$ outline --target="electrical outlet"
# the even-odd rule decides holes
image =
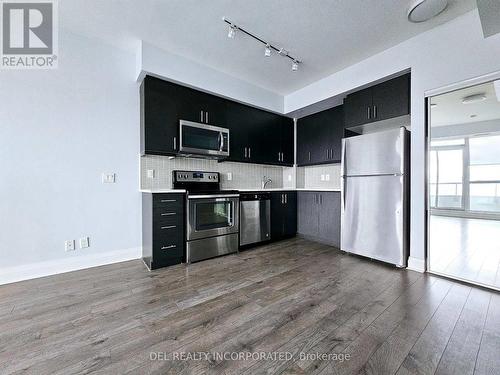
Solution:
[[[66,240],[65,243],[65,251],[74,251],[75,249],[75,241],[73,240]]]
[[[325,176],[326,181],[330,181],[330,176],[331,175],[327,174]]]
[[[103,173],[102,176],[102,183],[115,183],[116,179],[116,177],[115,173]]]
[[[320,179],[321,181],[325,181],[325,175],[323,174],[321,174]]]
[[[80,249],[87,248],[89,247],[89,237],[83,237],[79,239],[79,243]]]
[[[289,182],[292,181],[292,175],[289,174],[288,176],[288,180]]]
[[[153,169],[148,169],[147,172],[147,178],[153,179],[154,177],[155,179],[155,170]]]
[[[231,172],[228,172],[227,175],[227,181],[232,181],[232,179],[233,177]]]

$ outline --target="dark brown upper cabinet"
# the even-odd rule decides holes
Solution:
[[[338,106],[333,108],[308,116],[299,119],[297,125],[297,165],[301,166],[340,162],[341,158],[341,142],[343,135],[343,106]]]
[[[179,120],[185,120],[217,126],[230,128],[230,156],[224,160],[229,161],[278,165],[293,165],[294,159],[294,153],[293,120],[283,116],[232,101],[147,75],[141,85],[140,93],[141,99],[141,155],[149,154],[175,156],[178,152],[179,140]]]
[[[344,101],[344,111],[345,127],[349,128],[369,123],[388,119],[410,114],[410,75],[409,73],[365,89],[349,94]]]

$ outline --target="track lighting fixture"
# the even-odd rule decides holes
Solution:
[[[279,48],[266,41],[261,38],[238,26],[229,20],[222,16],[222,20],[229,25],[228,38],[234,38],[236,31],[240,32],[265,45],[264,57],[270,57],[273,50],[282,56],[288,58],[293,62],[291,67],[292,71],[297,71],[298,67],[301,62],[300,60],[290,55],[288,51],[283,48]]]
[[[267,57],[270,57],[271,55],[271,48],[269,44],[267,44],[265,50],[265,54],[263,54]]]

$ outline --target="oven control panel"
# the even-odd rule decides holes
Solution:
[[[219,172],[209,172],[187,171],[174,171],[174,182],[206,182],[219,183]]]

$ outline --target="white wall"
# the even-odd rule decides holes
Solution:
[[[135,56],[107,45],[60,30],[59,69],[49,71],[0,71],[0,78],[0,198],[0,284],[17,280],[139,257],[141,244],[139,176],[139,108],[138,88],[135,75]],[[64,241],[90,235],[90,248],[68,253],[64,251]],[[101,172],[116,172],[117,184],[101,184]]]
[[[411,201],[411,253],[410,264],[412,268],[422,270],[424,265],[425,245],[425,151],[425,116],[424,93],[429,90],[500,70],[500,33],[484,40],[477,11],[476,9],[448,23],[422,34],[392,48],[312,84],[285,97],[284,112],[291,112],[311,104],[356,88],[411,67],[412,79],[411,95],[412,129],[412,138],[411,143],[412,157],[411,186],[412,190]]]

